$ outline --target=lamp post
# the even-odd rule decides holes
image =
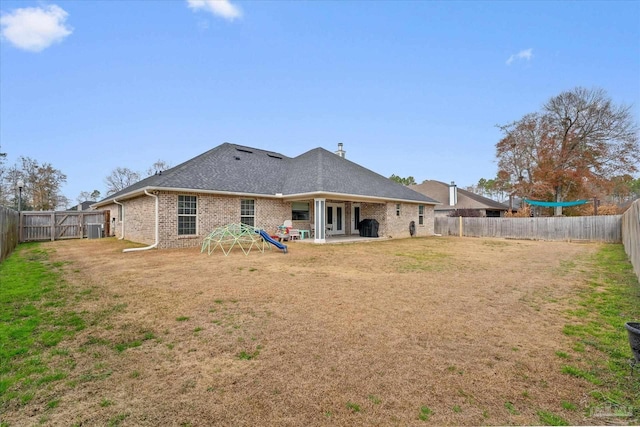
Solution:
[[[22,190],[24,186],[24,183],[21,179],[17,181],[17,186],[19,193],[18,210],[19,214],[21,212],[22,198]]]

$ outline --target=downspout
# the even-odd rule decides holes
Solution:
[[[116,200],[117,199],[113,199],[114,203],[121,206],[122,211],[121,228],[122,228],[121,233],[121,237],[117,239],[120,240],[124,239],[124,228],[125,216],[125,212],[124,205]]]
[[[155,244],[146,247],[136,248],[132,248],[124,249],[123,252],[127,252],[142,251],[158,247],[159,237],[159,200],[158,196],[150,193],[145,189],[144,192],[147,196],[155,197]]]

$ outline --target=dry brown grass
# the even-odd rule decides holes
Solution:
[[[47,422],[56,425],[166,425],[170,426],[247,425],[309,426],[316,425],[470,425],[539,424],[538,410],[551,411],[573,424],[590,424],[583,411],[562,410],[564,400],[579,406],[592,387],[586,381],[561,374],[562,361],[554,352],[572,347],[562,330],[569,301],[583,282],[581,260],[595,251],[598,245],[463,238],[421,238],[346,245],[314,245],[292,242],[287,256],[278,251],[205,255],[194,249],[121,253],[126,243],[111,239],[49,243],[53,261],[67,261],[65,278],[81,295],[77,309],[83,310],[91,326],[58,347],[67,348],[75,364],[69,376],[22,408],[9,408],[4,420],[16,425],[34,425],[42,418],[44,403],[56,398],[60,405],[47,412]],[[119,352],[115,346],[137,341],[142,344]],[[422,406],[432,411],[426,422],[418,418]]]

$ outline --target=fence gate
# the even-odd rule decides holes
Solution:
[[[110,211],[60,211],[56,212],[50,211],[23,211],[20,215],[20,242],[81,238],[88,237],[93,238],[107,236],[109,235],[110,215]]]

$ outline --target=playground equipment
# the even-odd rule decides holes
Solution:
[[[235,246],[239,246],[246,256],[252,249],[256,249],[263,253],[266,248],[271,249],[270,244],[274,245],[285,253],[287,253],[287,247],[271,238],[264,230],[243,224],[231,224],[217,228],[213,231],[204,239],[201,250],[202,254],[206,249],[209,255],[219,247],[226,257]]]

